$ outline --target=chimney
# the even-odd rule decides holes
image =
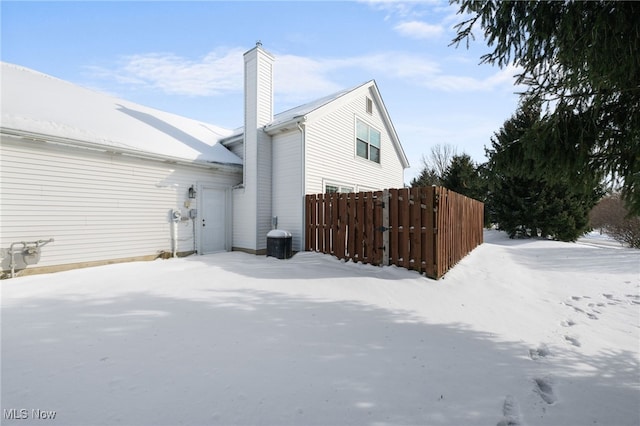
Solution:
[[[245,97],[245,131],[260,128],[273,120],[273,67],[274,57],[263,49],[261,42],[258,41],[255,47],[244,54],[244,71],[245,79],[244,83]]]
[[[251,210],[255,209],[255,227],[251,231],[255,239],[257,253],[266,248],[266,235],[271,228],[271,190],[271,172],[272,168],[271,137],[264,132],[263,127],[273,120],[273,69],[274,57],[263,49],[261,43],[257,42],[255,47],[244,54],[244,179],[245,195],[252,200],[249,204],[253,204]]]

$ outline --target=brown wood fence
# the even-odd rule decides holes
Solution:
[[[331,254],[341,259],[377,265],[396,265],[421,272],[432,278],[438,279],[468,253],[483,242],[483,203],[441,187],[429,187],[394,189],[372,192],[348,193],[331,193],[306,196],[306,250]]]

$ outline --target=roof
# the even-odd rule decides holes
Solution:
[[[190,162],[241,165],[242,160],[222,145],[219,141],[231,134],[231,130],[140,105],[87,89],[53,77],[19,66],[2,62],[1,72],[1,100],[2,112],[0,120],[0,127],[3,133],[21,135],[36,135],[45,139],[49,137],[94,147],[106,147],[112,150]]]
[[[264,127],[267,131],[273,128],[296,121],[313,111],[337,99],[343,95],[352,91],[361,86],[361,85],[348,89],[346,89],[310,102],[276,114],[271,122]],[[223,139],[223,143],[236,139],[244,134],[244,127],[240,127],[235,129],[230,135]]]
[[[373,96],[379,104],[381,113],[389,131],[392,142],[397,153],[404,168],[409,168],[409,163],[383,101],[374,79],[367,82],[351,88],[342,90],[327,96],[299,106],[280,113],[276,114],[271,122],[264,126],[264,130],[268,133],[275,132],[281,130],[294,128],[297,123],[305,120],[307,116],[343,98],[347,99],[350,95],[355,93],[360,90],[370,90]],[[234,130],[232,134],[222,140],[222,144],[229,145],[242,142],[242,137],[245,129],[241,127]]]
[[[361,85],[343,90],[327,96],[302,105],[277,114],[275,115],[273,120],[266,126],[266,129],[278,127],[288,122],[294,121],[309,114],[310,113],[334,101],[344,95],[360,87]]]

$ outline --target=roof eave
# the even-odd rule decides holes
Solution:
[[[371,85],[374,89],[374,94],[379,102],[382,106],[381,113],[382,111],[383,118],[386,123],[391,131],[391,137],[393,140],[396,151],[404,168],[406,169],[410,167],[408,159],[400,141],[392,121],[389,115],[388,111],[377,86],[376,80],[371,80]]]
[[[4,127],[0,127],[0,134],[15,138],[24,139],[33,142],[47,143],[104,152],[126,155],[132,157],[164,162],[164,163],[177,164],[202,167],[212,169],[231,171],[238,171],[242,169],[242,164],[216,162],[197,159],[193,160],[177,157],[169,156],[130,149],[75,139]]]
[[[237,133],[227,137],[220,139],[219,141],[223,146],[227,147],[234,144],[243,142],[244,138],[244,132],[240,132],[242,133]]]
[[[305,123],[308,116],[304,115],[293,116],[291,119],[279,123],[273,124],[268,124],[263,128],[266,133],[273,136],[273,135],[287,131],[297,129],[300,124]]]

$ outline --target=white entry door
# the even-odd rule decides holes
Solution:
[[[204,186],[201,190],[201,202],[199,215],[198,219],[200,232],[200,253],[204,254],[222,251],[226,251],[227,231],[227,202],[226,191],[223,189],[213,188]]]

